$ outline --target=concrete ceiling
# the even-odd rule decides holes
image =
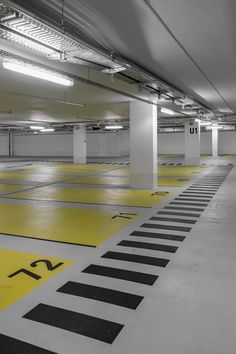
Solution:
[[[236,110],[236,46],[234,42],[236,35],[235,17],[236,11],[236,2],[231,0],[104,0],[64,0],[63,18],[66,33],[71,34],[94,46],[134,64],[156,76],[215,111],[233,114]],[[66,88],[6,71],[0,66],[0,121],[29,119],[55,121],[77,121],[89,119],[127,119],[129,114],[128,102],[136,97],[152,100],[150,93],[126,82],[121,81],[117,75],[112,80],[108,75],[80,65],[50,61],[19,46],[0,40],[0,49],[51,67],[104,85],[103,89],[78,81],[73,88]],[[44,21],[49,21],[53,25],[60,28],[62,16],[62,1],[54,0],[16,0],[6,2],[37,16]],[[63,100],[80,103],[84,107],[63,105],[54,101]],[[179,107],[168,102],[163,104],[177,111]],[[131,95],[130,97],[115,91],[110,91],[105,88],[111,88]]]

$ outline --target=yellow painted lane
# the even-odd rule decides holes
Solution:
[[[170,193],[166,192],[154,192],[151,190],[135,190],[115,188],[101,188],[97,189],[87,188],[86,189],[78,188],[62,187],[46,186],[33,189],[23,192],[16,193],[9,195],[9,198],[23,199],[44,200],[52,201],[75,202],[97,204],[119,205],[126,206],[130,206],[151,207],[160,202]]]
[[[26,253],[5,249],[0,249],[0,270],[1,268],[0,277],[0,310],[4,309],[18,300],[43,283],[51,278],[65,268],[73,263],[74,261],[44,256],[36,254]]]
[[[158,170],[158,176],[164,176],[169,177],[167,176],[179,177],[192,176],[200,174],[206,169],[206,167],[200,166],[193,166],[195,167],[189,166],[160,166]]]
[[[71,175],[73,176],[88,175],[96,173],[99,170],[91,169],[75,169],[65,168],[57,169],[53,167],[49,167],[45,166],[44,167],[36,168],[31,170],[29,169],[25,169],[24,171],[20,171],[24,174],[31,174],[33,175],[40,174],[56,176],[66,176]]]
[[[18,180],[31,181],[45,183],[55,182],[71,178],[70,176],[58,176],[42,174],[25,173],[19,172],[21,173],[15,172],[0,172],[0,182],[1,184],[1,180]]]
[[[206,167],[200,166],[193,166],[195,167],[189,166],[159,166],[158,169],[158,176],[164,176],[168,177],[169,176],[178,177],[191,176],[195,174],[199,174],[199,173],[203,172]],[[109,171],[102,173],[102,175],[107,176],[125,177],[130,176],[130,168],[122,168],[111,171]]]
[[[28,188],[32,188],[32,186],[21,185],[7,184],[0,184],[0,193],[17,192],[15,191],[23,190]]]
[[[95,209],[69,208],[52,205],[32,205],[4,203],[0,203],[0,233],[4,234],[16,235],[33,238],[68,243],[96,246],[98,245],[135,219],[137,215],[131,211],[129,215],[125,213]]]
[[[228,158],[236,158],[236,154],[225,154],[227,155],[222,155],[223,157]]]
[[[59,168],[64,168],[81,169],[95,169],[97,170],[106,169],[104,170],[114,168],[114,165],[90,164],[60,164],[62,165],[57,165],[54,167]]]
[[[118,177],[106,176],[90,176],[92,177],[87,177],[73,180],[68,183],[73,184],[80,184],[103,185],[107,185],[116,186],[114,185],[123,186],[129,186],[130,182],[130,178],[128,177],[124,177],[116,176]],[[179,187],[185,185],[192,178],[188,178],[184,177],[182,178],[168,177],[158,177],[158,180],[157,185],[161,187]]]
[[[120,168],[110,171],[105,172],[100,175],[106,176],[110,176],[125,177],[130,176],[130,168],[128,167],[126,168]]]
[[[182,177],[158,177],[158,186],[161,187],[181,187],[188,183],[188,182],[192,179],[188,177],[190,176],[186,176]]]
[[[76,179],[68,183],[77,184],[86,184],[105,185],[128,185],[130,182],[130,178],[128,177],[119,177],[121,176],[116,177],[100,175],[101,176],[93,176],[84,178]]]

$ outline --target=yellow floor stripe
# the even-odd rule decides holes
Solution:
[[[130,181],[129,177],[122,177],[118,176],[118,177],[105,176],[101,175],[103,176],[93,176],[84,178],[76,179],[68,183],[77,184],[86,184],[105,185],[127,185],[131,182]]]
[[[0,270],[1,268],[0,277],[0,310],[4,309],[15,302],[40,285],[68,266],[74,261],[44,256],[36,254],[26,253],[4,249],[0,249]]]
[[[236,158],[236,154],[225,154],[227,155],[222,155],[223,157],[228,158]]]
[[[129,186],[130,182],[130,178],[129,177],[125,177],[99,176],[92,176],[90,177],[82,178],[69,181],[70,184],[78,184],[105,185],[110,185],[112,186],[116,185],[125,186]],[[177,187],[185,185],[191,179],[189,178],[183,177],[185,178],[178,178],[168,177],[164,178],[159,176],[158,181],[158,186],[163,187]]]
[[[182,178],[177,177],[179,178],[167,177],[158,177],[158,186],[161,187],[181,187],[183,186],[191,180],[191,178],[186,178],[185,176]]]
[[[82,175],[88,175],[93,174],[98,172],[98,170],[90,169],[71,169],[67,168],[63,169],[57,169],[46,167],[42,167],[42,168],[35,170],[28,170],[26,169],[21,173],[26,175],[30,174],[34,176],[34,175],[38,175],[42,174],[50,176],[68,176],[73,175],[77,176]]]
[[[98,245],[135,219],[138,216],[130,210],[130,215],[124,213],[120,213],[116,211],[111,211],[95,209],[69,208],[52,205],[32,205],[4,203],[0,203],[0,233],[4,234],[17,235],[38,239],[48,240],[61,242],[94,246]]]
[[[151,190],[137,190],[123,189],[113,188],[115,189],[107,188],[101,188],[97,189],[85,188],[87,189],[78,188],[62,187],[62,188],[51,186],[45,186],[27,191],[11,194],[9,198],[23,199],[44,200],[53,201],[74,202],[98,204],[121,205],[126,206],[130,206],[151,207],[163,200],[169,193],[167,192],[160,192],[161,194],[156,193]]]
[[[45,183],[57,182],[58,181],[68,179],[72,177],[68,176],[57,176],[53,175],[37,174],[24,173],[10,172],[0,172],[0,182],[1,184],[1,179],[4,180],[18,180],[31,181]]]
[[[23,190],[28,188],[32,188],[32,186],[21,185],[7,184],[0,184],[0,193],[17,192],[15,191]]]
[[[116,167],[113,165],[109,165],[91,164],[63,164],[61,165],[56,165],[57,168],[63,168],[84,169],[99,169],[97,170],[104,169],[110,169]]]

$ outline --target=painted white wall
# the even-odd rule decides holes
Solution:
[[[115,133],[114,132],[98,133],[100,132],[87,133],[87,156],[98,157],[109,156],[107,157],[118,156],[129,156],[129,131],[119,131]]]
[[[73,133],[55,134],[47,133],[49,134],[15,134],[13,140],[13,152],[14,156],[59,156],[64,157],[73,155]],[[129,156],[129,131],[120,131],[116,133],[109,132],[107,133],[87,133],[87,156],[95,157],[100,156]],[[0,148],[4,153],[1,152],[1,155],[4,155],[6,150],[8,152],[8,139],[7,142],[7,150],[1,146],[1,140],[0,143]]]
[[[201,154],[210,154],[211,156],[212,150],[212,142],[211,131],[207,131],[209,132],[201,132]]]
[[[226,131],[219,131],[219,135],[218,139],[219,145],[219,154],[236,154],[236,132]]]
[[[15,134],[13,144],[13,155],[16,156],[59,156],[63,157],[68,156],[73,156],[73,134],[53,134],[47,133],[49,134]]]
[[[180,132],[182,133],[164,133],[158,134],[158,154],[184,154],[184,133]]]
[[[51,133],[38,135],[32,134],[17,134],[13,135],[13,155],[18,156],[68,156],[72,157],[73,153],[73,137],[72,133],[56,134],[52,134]],[[116,134],[112,133],[101,133],[97,132],[91,133],[87,133],[87,156],[95,157],[102,156],[129,156],[129,131],[121,131]],[[158,134],[158,154],[184,154],[184,133],[164,133]],[[236,154],[236,132],[219,131],[219,154]],[[201,132],[201,154],[211,154],[212,150],[212,144],[211,131],[207,132]],[[8,134],[0,134],[0,156],[8,156]]]
[[[180,154],[184,155],[185,149],[185,139],[184,132],[179,132],[181,133],[164,133],[158,134],[158,154]],[[201,153],[204,154],[211,154],[211,147],[212,149],[211,140],[211,132],[201,132]],[[235,134],[235,139],[236,137],[236,132]]]
[[[8,156],[9,154],[9,135],[7,134],[0,134],[0,156]]]

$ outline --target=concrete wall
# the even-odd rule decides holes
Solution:
[[[72,134],[53,134],[47,133],[49,134],[15,134],[13,141],[13,155],[16,156],[63,156],[61,157],[68,156],[72,156],[73,147],[73,143]]]
[[[185,145],[185,141],[184,132],[179,132],[181,133],[164,133],[158,134],[158,154],[184,154]],[[201,132],[201,153],[204,154],[211,154],[211,132]],[[236,133],[234,133],[235,135],[235,139],[236,137]]]
[[[87,133],[87,155],[95,157],[96,156],[106,156],[110,157],[115,156],[129,156],[129,131],[120,131],[116,133],[112,132],[102,133],[97,132],[95,133]]]
[[[73,155],[73,137],[72,133],[56,134],[46,133],[48,134],[15,134],[13,141],[13,156],[59,156],[64,157]],[[129,131],[121,131],[115,134],[111,132],[105,133],[87,133],[87,156],[129,156]],[[8,150],[8,144],[7,146],[7,152]]]
[[[9,134],[0,134],[0,156],[8,156],[9,154]]]
[[[14,156],[72,156],[73,152],[73,138],[72,133],[49,134],[22,134],[13,134],[13,152]],[[95,132],[87,134],[87,155],[92,157],[105,156],[129,156],[129,131],[121,131],[117,133],[107,132],[109,133],[103,133]],[[164,133],[158,134],[158,154],[184,154],[184,133]],[[236,154],[236,132],[219,131],[219,154]],[[211,132],[201,132],[201,154],[211,154]],[[9,150],[9,134],[0,134],[0,156],[8,156]]]
[[[226,132],[221,131],[220,133],[219,131],[219,154],[236,154],[236,132],[234,132],[228,131],[230,132],[224,131]]]

